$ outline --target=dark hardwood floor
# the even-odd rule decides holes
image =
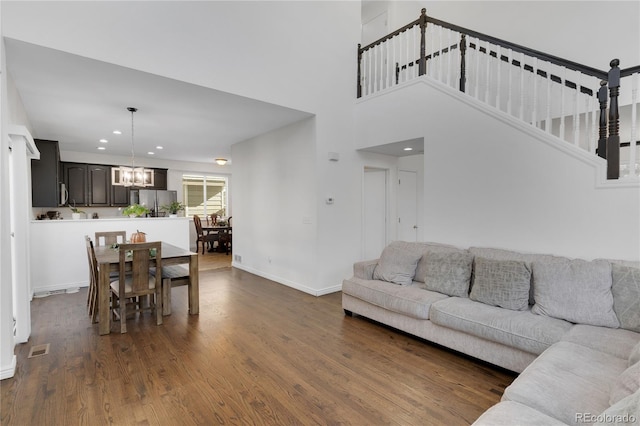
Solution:
[[[234,268],[206,269],[205,264],[214,258],[205,256],[207,262],[201,262],[200,295],[200,316],[187,315],[187,287],[173,288],[173,313],[158,327],[150,313],[129,320],[127,334],[98,335],[97,325],[91,325],[85,310],[86,288],[77,293],[50,296],[32,301],[32,335],[29,343],[16,346],[18,366],[15,377],[1,381],[1,425],[184,425],[195,424],[284,425],[331,424],[360,425],[460,425],[472,423],[481,413],[495,403],[516,375],[416,339],[357,316],[349,318],[342,313],[340,292],[317,298]],[[50,343],[49,354],[27,359],[31,346]]]

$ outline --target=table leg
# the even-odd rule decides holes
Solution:
[[[190,256],[189,269],[189,274],[190,282],[188,288],[189,309],[189,313],[193,315],[199,314],[199,284],[198,261],[198,254],[194,254]]]
[[[109,303],[110,297],[109,266],[110,268],[109,262],[105,264],[100,264],[98,284],[98,301],[99,309],[98,307],[99,321],[99,335],[110,334],[110,308]]]

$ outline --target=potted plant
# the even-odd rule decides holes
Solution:
[[[176,217],[178,212],[184,210],[185,206],[181,203],[176,201],[174,201],[169,204],[164,206],[159,207],[162,210],[168,212],[170,217]]]
[[[145,214],[151,213],[150,212],[150,210],[144,206],[138,204],[134,204],[127,207],[123,210],[123,215],[125,215],[131,217],[139,217]]]
[[[80,215],[85,213],[85,212],[77,208],[74,200],[73,206],[69,205],[70,210],[71,208],[72,214],[72,219],[74,220],[78,220],[80,219]]]

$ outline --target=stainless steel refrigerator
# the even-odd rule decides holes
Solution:
[[[151,212],[149,216],[153,217],[164,216],[169,213],[161,210],[162,206],[166,206],[173,202],[177,201],[177,191],[169,190],[153,190],[137,189],[130,191],[130,204],[139,204],[148,208]]]

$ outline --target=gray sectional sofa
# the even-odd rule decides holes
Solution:
[[[640,424],[640,264],[636,262],[610,261],[601,259],[592,261],[479,247],[462,248],[436,243],[412,243],[396,241],[386,247],[379,259],[354,263],[354,276],[343,281],[342,304],[346,314],[363,316],[419,337],[521,374],[505,391],[501,402],[488,410],[476,421],[476,425],[607,424]]]

